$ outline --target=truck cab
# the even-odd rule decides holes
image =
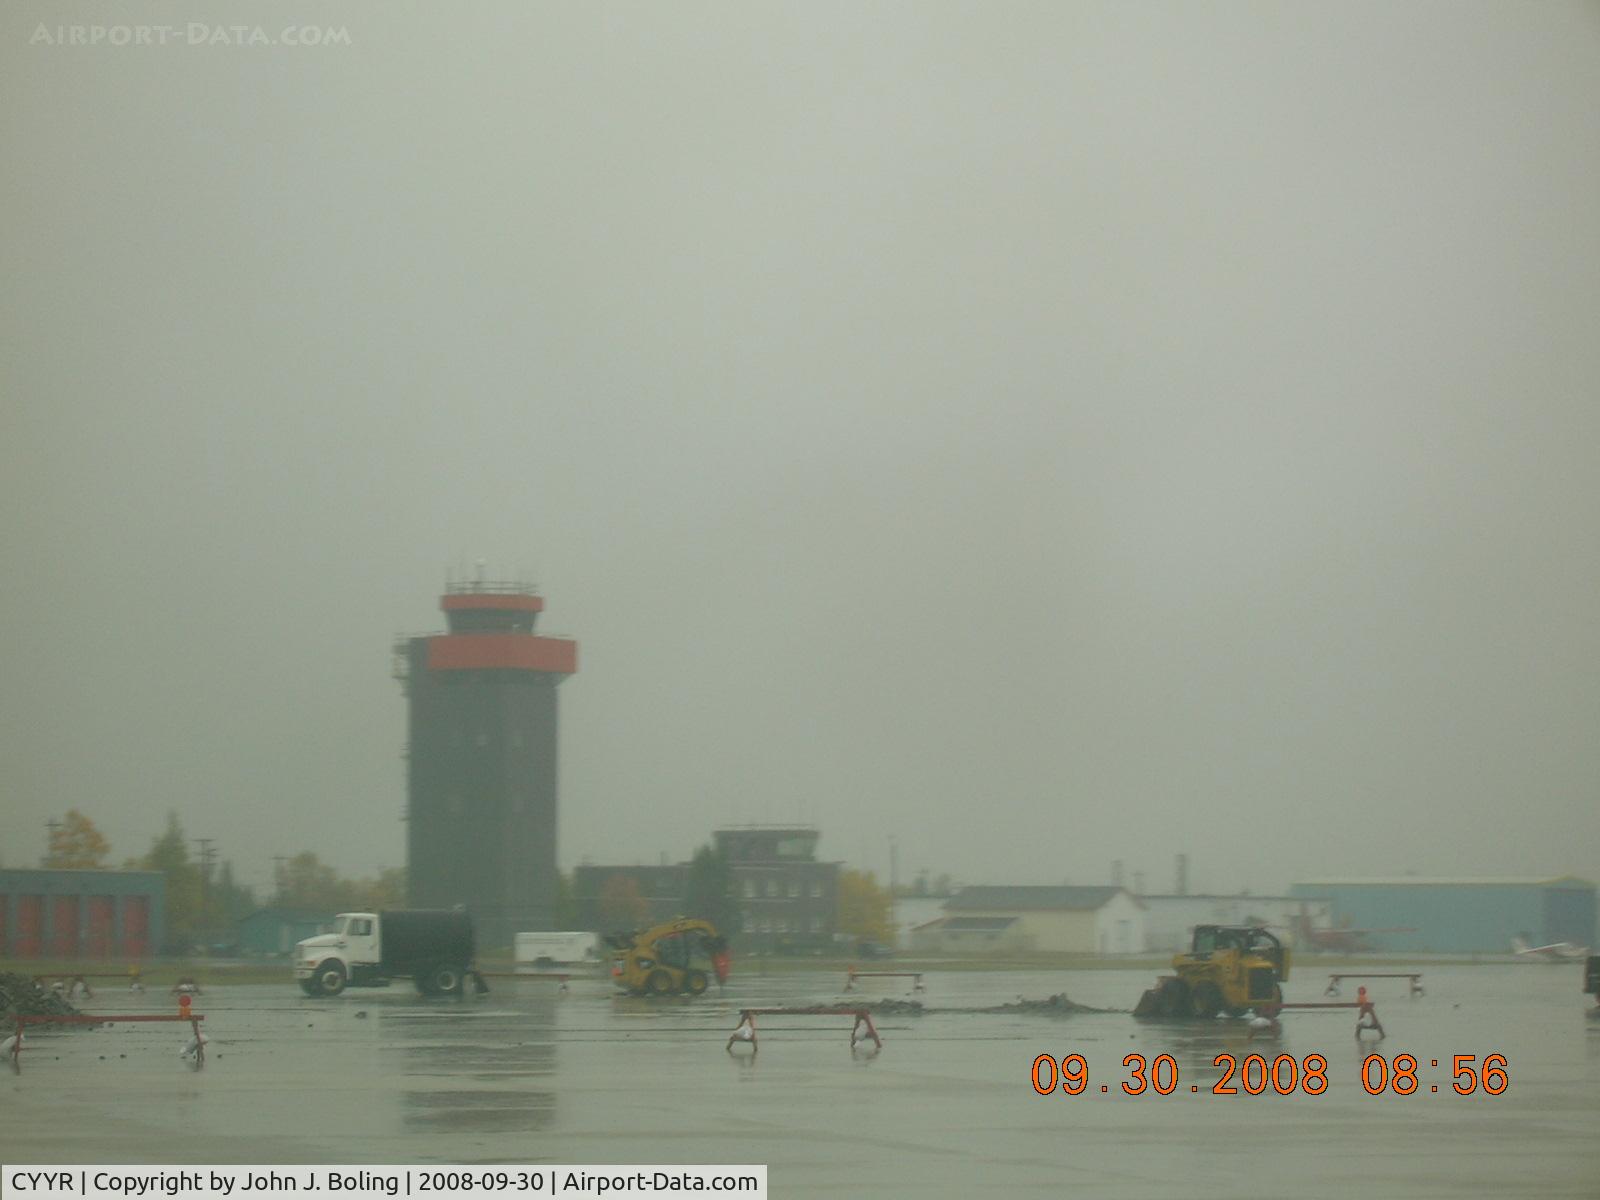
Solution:
[[[333,931],[297,943],[294,971],[301,988],[308,996],[336,996],[349,987],[387,986],[394,978],[410,977],[423,995],[458,994],[474,962],[474,937],[470,915],[458,910],[396,910],[385,912],[352,912],[337,915]]]

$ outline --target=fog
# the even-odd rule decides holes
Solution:
[[[449,573],[536,579],[547,602],[541,628],[580,640],[580,671],[561,687],[561,862],[681,859],[723,822],[814,821],[824,855],[885,873],[894,837],[902,879],[923,868],[971,882],[1104,882],[1115,858],[1162,888],[1185,851],[1196,890],[1274,889],[1317,875],[1595,875],[1600,854],[1600,470],[1600,16],[1591,4],[592,4],[147,6],[72,12],[28,0],[0,20],[0,457],[6,650],[0,701],[0,860],[36,863],[48,819],[76,806],[106,830],[116,861],[144,850],[171,810],[259,886],[277,855],[309,848],[351,874],[403,863],[405,704],[388,670],[392,635],[443,627],[437,599]],[[345,27],[349,45],[54,45],[38,28],[95,21]]]

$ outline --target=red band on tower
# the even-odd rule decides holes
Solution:
[[[444,635],[428,638],[427,670],[520,670],[571,675],[577,671],[577,643],[572,641],[521,634],[484,633],[480,634]]]

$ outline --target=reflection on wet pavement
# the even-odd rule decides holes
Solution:
[[[1151,971],[929,971],[926,1013],[885,1011],[882,1053],[853,1053],[837,1018],[772,1017],[762,1024],[758,1056],[724,1051],[742,1007],[873,1002],[877,992],[842,994],[839,971],[749,974],[695,1002],[614,998],[604,979],[575,980],[569,997],[504,983],[484,998],[421,1001],[402,987],[304,1000],[291,984],[208,987],[205,1007],[214,1056],[200,1073],[183,1069],[179,1040],[151,1025],[34,1036],[22,1074],[4,1076],[6,1159],[25,1162],[766,1162],[775,1195],[961,1196],[1029,1191],[1115,1197],[1381,1196],[1504,1195],[1594,1196],[1600,1161],[1600,1021],[1586,1020],[1576,972],[1553,966],[1432,967],[1425,997],[1379,987],[1374,996],[1390,1038],[1358,1044],[1348,1010],[1292,1012],[1278,1037],[1251,1039],[1245,1023],[1139,1024],[1123,1011],[1065,1016],[960,1012],[1064,991],[1084,1005],[1125,1010],[1148,984]],[[1325,1094],[1213,1095],[1221,1054],[1328,1058]],[[1511,1083],[1504,1095],[1459,1097],[1448,1088],[1453,1055],[1507,1055]],[[1415,1054],[1423,1087],[1414,1096],[1368,1095],[1359,1080],[1366,1054]],[[1029,1070],[1037,1055],[1083,1055],[1091,1085],[1079,1096],[1035,1094]],[[1123,1095],[1126,1055],[1171,1055],[1180,1082],[1171,1095]],[[1317,999],[1321,977],[1303,967],[1289,998]],[[1236,1146],[1250,1146],[1250,1170],[1237,1171]]]
[[[471,1091],[453,1090],[449,1091],[407,1091],[404,1095],[404,1119],[407,1129],[468,1130],[479,1132],[533,1131],[549,1127],[553,1120],[557,1100],[552,1092]]]

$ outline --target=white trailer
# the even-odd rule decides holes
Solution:
[[[601,961],[599,936],[591,932],[518,932],[514,938],[514,955],[517,968],[545,968],[567,965],[594,965]]]

